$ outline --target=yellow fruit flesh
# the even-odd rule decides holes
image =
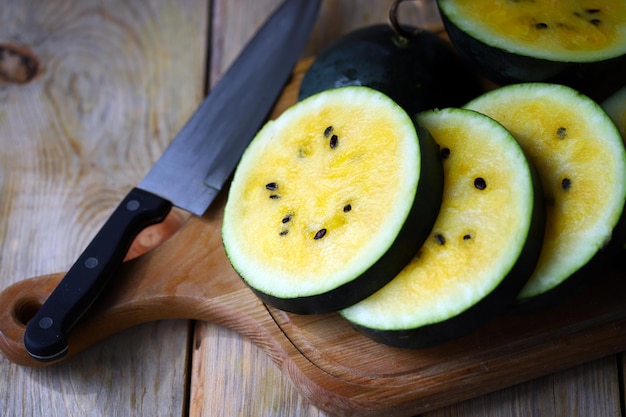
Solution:
[[[425,113],[418,119],[441,147],[450,149],[450,156],[443,161],[444,173],[444,192],[442,205],[431,235],[418,254],[404,270],[382,289],[365,300],[343,311],[344,316],[354,322],[378,329],[400,329],[416,327],[441,321],[458,314],[475,304],[498,285],[516,260],[528,233],[532,208],[533,196],[532,182],[527,163],[519,147],[505,129],[488,119],[472,112],[461,112]],[[473,182],[478,178],[484,179],[486,187],[481,190]]]
[[[341,283],[357,276],[390,246],[403,223],[415,194],[419,169],[419,151],[415,129],[408,115],[388,99],[382,100],[379,94],[352,94],[348,91],[343,99],[335,100],[308,99],[306,106],[287,112],[262,130],[246,153],[232,185],[224,221],[229,223],[229,246],[238,248],[237,259],[246,259],[247,265],[240,265],[245,279],[261,290],[274,295],[290,297],[309,295],[324,288],[331,289]]]
[[[559,284],[582,266],[610,239],[612,228],[621,212],[619,201],[624,201],[626,174],[624,150],[619,135],[606,116],[592,103],[582,105],[575,92],[570,90],[569,99],[564,99],[559,86],[546,88],[518,88],[510,95],[503,94],[492,100],[479,100],[469,104],[469,108],[486,114],[502,123],[517,139],[537,169],[541,180],[546,202],[546,228],[541,255],[534,273],[520,294],[520,298],[531,297]]]
[[[547,59],[553,59],[560,56],[564,60],[581,60],[581,53],[605,58],[619,56],[626,53],[626,3],[622,0],[597,1],[581,0],[523,1],[499,0],[446,0],[442,2],[452,16],[458,16],[453,20],[460,28],[487,43],[510,50],[517,48],[517,52]]]

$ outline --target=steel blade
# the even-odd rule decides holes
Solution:
[[[237,164],[245,148],[263,123],[286,82],[310,34],[319,10],[319,0],[286,0],[264,24],[208,95],[139,185],[138,187],[171,201],[174,205],[197,215],[202,215],[219,192]]]

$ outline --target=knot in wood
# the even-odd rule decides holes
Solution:
[[[25,84],[31,81],[37,75],[39,68],[39,61],[32,51],[28,48],[8,43],[4,44],[0,43],[0,80],[4,82],[19,84]]]

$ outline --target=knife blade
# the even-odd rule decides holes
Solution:
[[[129,192],[27,325],[24,336],[24,345],[30,356],[41,361],[53,361],[65,355],[69,348],[67,340],[71,330],[102,292],[123,260],[134,238],[146,227],[163,221],[174,205],[197,216],[203,215],[228,179],[245,148],[263,123],[287,80],[310,34],[318,13],[320,0],[285,0],[267,20],[243,50],[139,184]]]

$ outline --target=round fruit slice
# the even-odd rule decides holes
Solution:
[[[222,230],[224,247],[233,267],[262,300],[281,309],[298,313],[318,313],[338,310],[354,303],[373,293],[394,277],[411,258],[426,238],[436,218],[442,195],[442,169],[437,146],[428,133],[422,130],[418,136],[415,124],[404,110],[384,94],[366,87],[346,87],[320,93],[298,103],[262,128],[245,152],[236,170],[226,205]]]
[[[537,306],[556,301],[572,291],[569,287],[576,287],[591,267],[597,268],[597,262],[589,263],[595,256],[611,252],[613,245],[608,245],[612,239],[623,241],[624,226],[624,207],[626,196],[626,154],[621,137],[614,124],[597,103],[568,87],[552,84],[530,83],[507,86],[489,92],[469,103],[467,107],[492,117],[500,122],[514,135],[538,170],[542,183],[547,209],[546,230],[542,252],[536,270],[519,295],[520,301]]]
[[[481,86],[476,75],[467,68],[467,64],[456,54],[452,46],[436,35],[427,31],[418,31],[405,27],[406,37],[398,35],[390,26],[382,24],[358,29],[343,36],[322,51],[306,73],[301,84],[299,95],[301,99],[328,89],[351,85],[359,85],[371,87],[386,94],[412,115],[425,110],[453,106],[460,106],[481,93]]]
[[[440,111],[430,111],[418,115],[418,122],[428,130],[440,146],[444,170],[444,194],[441,208],[431,235],[409,265],[387,285],[373,295],[340,313],[355,326],[376,341],[399,347],[424,347],[463,335],[511,305],[532,271],[541,249],[545,216],[539,181],[519,145],[507,130],[492,119],[472,111],[448,108]]]
[[[452,41],[460,52],[478,65],[483,73],[496,82],[533,81],[546,81],[556,76],[580,75],[583,80],[586,76],[585,71],[591,69],[590,63],[607,63],[626,54],[626,2],[619,0],[600,1],[594,0],[515,1],[505,0],[437,0],[443,20]],[[605,76],[606,69],[616,63],[597,68],[597,76],[592,79],[594,83]],[[623,73],[623,59],[619,75]]]

